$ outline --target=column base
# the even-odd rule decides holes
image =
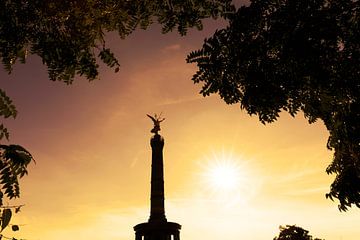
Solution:
[[[148,222],[139,224],[134,227],[136,237],[135,240],[180,240],[179,232],[180,234],[181,225],[177,223],[171,222],[159,222],[154,221],[152,222]]]

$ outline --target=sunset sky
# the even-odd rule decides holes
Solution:
[[[0,70],[0,86],[14,101],[19,113],[15,120],[6,120],[5,124],[11,132],[10,142],[22,145],[33,154],[37,164],[30,164],[29,175],[21,180],[21,198],[8,204],[22,203],[26,205],[12,222],[20,224],[20,231],[15,234],[9,231],[3,234],[31,240],[62,240],[67,239],[106,240],[125,240],[134,239],[133,226],[149,219],[151,149],[149,143],[152,123],[145,115],[162,112],[166,119],[162,124],[161,134],[166,139],[164,148],[166,215],[168,220],[182,224],[181,240],[205,239],[209,240],[230,239],[270,240],[279,233],[278,225],[295,224],[309,230],[311,235],[328,240],[358,240],[360,235],[360,209],[354,208],[345,213],[338,211],[337,203],[324,198],[334,177],[325,173],[326,166],[331,162],[332,152],[326,149],[328,134],[322,122],[309,125],[301,113],[295,119],[284,112],[276,123],[263,126],[255,116],[250,117],[236,105],[227,105],[216,95],[204,98],[199,93],[200,87],[190,80],[197,67],[185,62],[186,55],[192,50],[200,48],[203,40],[224,24],[220,21],[207,21],[202,32],[191,30],[186,37],[180,37],[177,33],[161,34],[161,28],[155,25],[146,31],[139,30],[123,41],[115,34],[108,34],[108,43],[120,61],[121,67],[118,73],[106,67],[101,67],[100,79],[89,83],[86,79],[79,78],[70,86],[48,80],[47,71],[38,57],[29,57],[25,65],[16,65],[12,74],[8,75],[4,70]],[[211,171],[218,166],[230,166],[236,170],[236,182],[229,188],[222,188],[213,183]]]

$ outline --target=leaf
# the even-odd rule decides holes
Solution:
[[[2,116],[5,118],[11,117],[15,118],[17,114],[17,111],[11,100],[1,88],[0,90],[0,116]]]
[[[13,225],[11,227],[13,232],[14,231],[18,231],[19,230],[19,226],[17,225]]]
[[[10,222],[12,216],[12,212],[11,209],[7,209],[7,208],[3,210],[1,220],[2,220],[1,223],[1,231],[2,231],[7,227]]]
[[[16,145],[12,144],[10,145],[0,145],[0,147],[5,149],[4,153],[4,157],[9,160],[10,160],[16,165],[20,165],[25,166],[29,164],[32,160],[34,161],[33,157],[32,156],[29,151],[28,151],[23,147],[19,145]]]
[[[5,136],[6,140],[9,140],[9,133],[7,129],[7,127],[6,129],[2,123],[0,126],[0,140],[4,138]]]
[[[21,210],[21,206],[15,208],[15,213],[19,213]]]
[[[116,67],[115,71],[117,72],[120,65],[114,54],[113,54],[109,48],[103,48],[101,52],[99,53],[99,57],[100,57],[102,61],[110,67],[112,67],[116,66]]]

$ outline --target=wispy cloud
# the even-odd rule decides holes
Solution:
[[[171,44],[173,45],[169,45],[163,48],[161,51],[164,53],[172,51],[177,51],[181,49],[181,45],[179,44]]]
[[[286,193],[287,195],[296,196],[300,196],[312,194],[317,193],[321,194],[329,191],[329,187],[327,186],[323,186],[325,187],[315,187],[309,188],[297,189],[293,191],[288,192]]]
[[[205,99],[203,97],[199,95],[200,96],[186,97],[178,99],[166,99],[160,104],[157,106],[164,106],[175,105],[185,103],[201,100]]]
[[[309,170],[294,171],[288,172],[290,173],[282,176],[278,176],[276,179],[276,180],[272,177],[272,178],[274,182],[275,180],[277,184],[283,183],[287,183],[293,181],[298,181],[302,179],[306,179],[310,176],[316,175],[319,174],[317,170],[311,169],[307,169]]]

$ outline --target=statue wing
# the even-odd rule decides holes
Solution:
[[[145,114],[150,118],[151,118],[154,123],[154,125],[157,121],[155,118],[148,114]]]

